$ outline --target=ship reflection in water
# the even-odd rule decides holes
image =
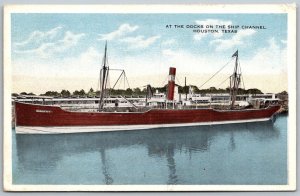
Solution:
[[[287,184],[287,179],[287,116],[280,115],[275,122],[264,122],[224,125],[172,128],[163,128],[150,130],[73,134],[49,135],[13,135],[13,184],[20,184]]]

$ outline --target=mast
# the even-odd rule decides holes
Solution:
[[[231,109],[235,108],[234,107],[234,104],[236,100],[236,97],[238,89],[240,82],[241,73],[239,72],[238,65],[239,67],[238,60],[238,49],[232,56],[232,57],[236,57],[235,61],[235,65],[233,74],[230,77],[230,88],[231,104]]]
[[[185,84],[184,88],[185,94],[185,99],[187,102],[187,91],[186,80],[186,76],[185,79]]]
[[[146,101],[145,106],[147,106],[147,102],[149,98],[150,99],[153,95],[152,89],[150,84],[149,83],[146,87],[146,96],[145,103]]]
[[[100,71],[100,95],[99,106],[99,110],[100,112],[103,108],[104,104],[104,98],[106,95],[106,88],[108,76],[109,68],[107,61],[107,41],[106,41],[103,60],[102,62],[102,66],[103,65],[101,70]]]

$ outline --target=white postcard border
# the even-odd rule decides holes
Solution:
[[[3,152],[4,156],[3,165],[3,179],[5,191],[291,191],[296,189],[296,4],[229,4],[225,5],[215,4],[208,4],[204,5],[196,4],[188,4],[186,5],[5,5],[4,10],[4,52],[3,56],[4,66],[3,70],[4,74],[3,78],[4,82],[4,122],[3,129],[4,133],[3,142]],[[245,13],[249,14],[254,13],[288,13],[288,50],[287,54],[288,62],[288,80],[289,102],[288,135],[288,184],[286,185],[16,185],[12,183],[12,153],[11,96],[12,83],[11,66],[11,13],[205,13]]]

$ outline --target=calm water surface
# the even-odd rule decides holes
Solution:
[[[200,184],[287,184],[287,116],[279,115],[275,122],[264,122],[224,125],[172,128],[164,128],[148,130],[74,134],[48,135],[16,135],[13,129],[13,184],[20,184]]]

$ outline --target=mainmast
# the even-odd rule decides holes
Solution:
[[[185,79],[185,84],[184,89],[185,95],[185,99],[187,102],[187,91],[186,80],[186,76]]]
[[[232,56],[232,57],[236,57],[235,61],[235,65],[233,75],[230,76],[230,88],[231,104],[231,109],[235,108],[234,107],[234,104],[236,100],[236,97],[240,82],[241,75],[238,62],[238,49]]]
[[[104,55],[103,59],[102,64],[103,65],[101,70],[100,71],[100,95],[99,106],[99,110],[100,112],[103,108],[104,104],[104,98],[106,95],[106,89],[108,77],[109,68],[107,58],[107,41],[105,45]]]

